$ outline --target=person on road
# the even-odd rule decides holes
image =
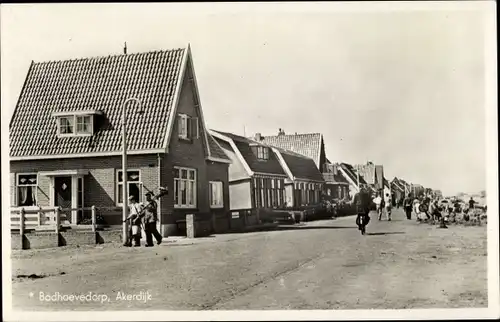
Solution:
[[[355,194],[353,199],[353,203],[355,207],[357,215],[356,220],[356,225],[358,225],[358,229],[364,234],[364,229],[368,224],[370,220],[369,214],[370,210],[370,196],[366,188],[362,186],[359,192]],[[362,225],[360,220],[362,216],[364,225]]]
[[[378,215],[379,220],[380,220],[382,211],[382,199],[379,194],[378,192],[373,200],[376,206],[376,210]]]
[[[137,202],[136,198],[132,194],[129,198],[129,216],[124,221],[130,221],[130,224],[128,240],[125,246],[131,247],[133,243],[133,247],[139,247],[141,238],[141,214],[142,206]]]
[[[469,201],[469,208],[470,210],[474,209],[475,201],[474,202],[473,197],[471,197]]]
[[[388,222],[389,221],[391,221],[392,205],[392,199],[390,194],[388,193],[386,193],[384,199],[384,210],[386,214]],[[379,220],[381,219],[381,215],[379,215]]]
[[[160,245],[162,241],[162,236],[158,231],[156,225],[157,225],[158,217],[157,205],[156,201],[152,199],[152,193],[147,191],[146,195],[146,204],[144,207],[144,223],[146,238],[146,247],[153,247],[153,235],[156,240],[158,245]]]
[[[403,202],[404,211],[405,211],[407,219],[410,220],[411,220],[412,209],[413,205],[413,199],[411,194],[407,195]]]

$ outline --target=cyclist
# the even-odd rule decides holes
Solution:
[[[368,224],[370,220],[369,214],[370,210],[371,197],[366,188],[362,186],[359,192],[354,196],[353,203],[356,210],[357,215],[356,220],[356,224],[363,235],[365,232],[365,228]]]

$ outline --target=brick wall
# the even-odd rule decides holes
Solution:
[[[117,170],[121,169],[122,165],[120,156],[111,156],[107,157],[100,157],[68,159],[48,160],[11,161],[10,165],[11,187],[11,201],[14,206],[15,196],[16,191],[15,186],[15,179],[16,173],[64,170],[86,169],[90,172],[84,178],[84,207],[90,207],[94,205],[97,207],[116,207],[117,189],[116,181],[117,179]],[[128,169],[140,169],[141,180],[144,186],[151,190],[158,191],[158,182],[157,155],[130,155],[128,158]],[[38,179],[38,190],[37,195],[38,201],[41,207],[50,207],[50,178],[39,174]],[[121,211],[99,210],[99,214],[103,215],[108,224],[117,224],[121,223]],[[143,194],[147,191],[143,187]]]

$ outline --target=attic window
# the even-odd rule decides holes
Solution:
[[[98,111],[77,111],[75,112],[65,112],[53,113],[52,116],[57,118],[58,134],[59,137],[74,136],[89,136],[93,134],[94,130],[94,116],[102,113]]]
[[[257,149],[257,158],[260,160],[268,160],[269,158],[269,149],[266,147],[262,146],[258,146]]]

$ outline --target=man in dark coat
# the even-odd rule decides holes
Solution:
[[[408,194],[404,200],[403,203],[404,210],[406,214],[407,219],[411,221],[411,217],[413,205],[413,198],[411,194]]]
[[[147,191],[146,196],[146,203],[144,207],[144,224],[146,236],[146,247],[153,247],[153,235],[156,240],[158,245],[162,242],[162,235],[158,232],[156,227],[158,219],[158,214],[157,205],[156,201],[152,199],[152,193]]]
[[[360,216],[364,216],[365,218],[365,226],[369,224],[370,219],[369,215],[370,209],[371,198],[368,192],[365,187],[362,186],[359,192],[355,195],[353,200],[353,204],[355,207],[357,215],[356,222],[357,225],[360,226]],[[361,227],[358,228],[361,230]]]

